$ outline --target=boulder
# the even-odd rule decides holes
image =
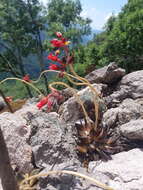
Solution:
[[[31,114],[32,114],[37,111],[36,106],[32,105],[31,106],[27,106],[23,107],[24,108],[20,110],[15,112],[16,113],[11,113],[7,112],[0,114],[0,126],[4,136],[6,144],[7,144],[9,154],[11,161],[11,165],[15,167],[14,168],[18,169],[19,172],[23,172],[24,173],[29,172],[33,169],[32,158],[32,150],[31,146],[27,143],[27,141],[30,137],[31,133],[30,125],[27,122],[25,118],[28,113]]]
[[[119,129],[123,136],[131,140],[142,140],[143,142],[143,119],[140,119],[136,120],[132,120],[129,122],[120,126]]]
[[[75,141],[72,135],[74,133],[73,129],[60,119],[58,114],[54,112],[48,113],[49,114],[39,111],[38,113],[34,114],[32,118],[29,121],[31,128],[31,137],[29,141],[30,146],[31,145],[34,157],[35,165],[40,168],[44,168],[49,166],[49,170],[53,165],[57,165],[72,160],[76,161],[75,142]]]
[[[139,98],[143,98],[143,70],[139,71],[138,71],[130,73],[124,76],[116,87],[113,93],[111,94],[107,97],[105,97],[105,101],[108,106],[112,107],[112,104],[121,102],[125,99],[128,98],[136,99]]]
[[[103,120],[106,124],[107,126],[112,128],[127,123],[131,120],[136,120],[140,118],[143,118],[143,107],[141,103],[143,101],[135,100],[128,98],[129,99],[125,99],[119,106],[120,107],[108,109],[104,114],[103,116]]]
[[[118,88],[122,89],[123,88],[128,86],[129,88],[129,92],[128,92],[131,98],[135,99],[143,97],[143,70],[139,71],[133,72],[123,77]]]
[[[88,173],[85,168],[82,168],[79,166],[67,163],[60,164],[52,170],[69,170],[79,172],[82,174],[89,176],[110,187],[116,190],[142,190],[143,188],[143,179],[142,175],[143,169],[142,159],[143,155],[143,151],[139,149],[133,149],[127,152],[123,152],[116,154],[112,156],[112,160],[107,161],[109,162],[93,161],[89,163]],[[70,175],[66,174],[60,175],[54,175],[50,176],[47,178],[41,178],[38,183],[38,190],[54,190],[58,189],[75,190],[98,190],[102,189],[98,187],[93,183],[87,180]],[[40,173],[45,173],[49,171],[49,167],[48,169],[46,168]]]
[[[123,152],[116,154],[112,156],[112,160],[110,160],[107,162],[102,162],[98,163],[94,161],[92,162],[90,162],[89,167],[90,172],[95,173],[100,172],[105,175],[109,177],[109,179],[107,182],[107,184],[116,190],[142,190],[143,188],[143,174],[142,176],[143,170],[143,166],[142,161],[143,155],[143,151],[139,149],[134,149],[127,152]]]
[[[2,97],[0,97],[0,111],[4,109],[5,105],[5,103]]]
[[[87,75],[85,78],[88,79],[89,82],[94,83],[98,83],[111,84],[116,82],[120,80],[125,74],[125,70],[121,68],[120,68],[113,62],[109,64],[109,65],[99,69],[97,69]]]
[[[1,178],[0,181],[0,190],[3,190],[1,182]]]
[[[67,100],[74,95],[73,91],[69,88],[67,88],[61,91],[61,92],[64,98],[64,101],[63,102]],[[79,91],[75,89],[76,93],[77,92]]]
[[[103,122],[109,127],[113,128],[124,124],[127,123],[132,120],[135,120],[143,118],[143,108],[142,101],[138,99],[137,100],[129,99],[130,98],[126,99],[119,105],[119,107],[109,109],[104,113],[103,118]]]
[[[75,124],[76,121],[83,117],[82,110],[80,105],[77,101],[75,97],[70,97],[60,108],[59,113],[61,118],[66,122],[70,124]],[[78,96],[84,104],[93,104],[94,97],[92,92],[89,87],[87,87],[82,90],[80,90],[77,94]],[[107,85],[103,84],[95,84],[91,85],[93,86],[99,95],[101,95],[103,91],[107,88]],[[104,104],[102,100],[98,97],[97,96],[95,100],[101,105],[104,107]]]

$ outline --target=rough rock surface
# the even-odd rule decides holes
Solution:
[[[17,167],[19,171],[24,172],[28,172],[32,170],[33,169],[32,160],[32,151],[31,147],[27,144],[27,140],[29,139],[30,135],[30,127],[27,122],[24,118],[26,116],[27,112],[33,112],[31,113],[38,111],[35,105],[30,105],[32,106],[24,106],[23,109],[20,110],[14,113],[14,114],[6,112],[1,114],[0,115],[0,125],[1,129],[3,132],[6,143],[8,148],[9,154],[11,160],[11,164]]]
[[[137,99],[138,98],[143,98],[143,70],[139,71],[133,72],[124,76],[116,87],[116,92],[115,90],[112,94],[105,98],[105,100],[108,106],[109,105],[113,103],[111,102],[120,102],[127,98]]]
[[[61,107],[59,111],[59,115],[60,114],[62,119],[66,122],[72,124],[73,124],[78,120],[84,116],[80,114],[82,113],[81,107],[77,102],[75,97],[72,97],[66,101]],[[88,102],[88,101],[93,103],[93,94],[90,89],[91,88],[87,87],[86,88],[82,90],[77,93],[80,98],[81,99],[83,103]],[[92,85],[96,90],[98,94],[101,94],[107,87],[107,85],[103,84],[94,84]],[[103,105],[102,101],[99,103]],[[97,101],[101,101],[98,99],[97,97]]]
[[[129,122],[123,125],[122,125],[119,127],[120,131],[123,135],[124,136],[129,139],[134,140],[142,140],[143,142],[143,119],[141,120],[132,120]]]
[[[112,156],[112,160],[110,160],[107,162],[100,162],[102,161],[97,162],[93,161],[89,163],[89,169],[88,173],[85,169],[75,165],[64,164],[58,165],[59,166],[53,169],[55,170],[67,170],[76,171],[88,176],[92,177],[102,183],[107,185],[111,187],[115,190],[142,190],[143,188],[143,176],[142,178],[143,166],[142,161],[143,155],[143,151],[139,149],[134,149],[127,152],[118,153],[118,154]],[[54,190],[58,189],[75,190],[99,190],[102,188],[99,188],[94,184],[87,180],[83,180],[82,178],[78,178],[74,176],[65,174],[60,176],[56,175],[55,175],[51,177],[40,179],[38,186],[38,190]],[[40,173],[45,173],[49,171],[49,168],[45,169]]]
[[[73,91],[69,88],[67,88],[61,91],[61,92],[64,98],[64,101],[68,100],[68,99],[74,95]],[[78,92],[78,90],[74,90],[77,92]]]
[[[3,190],[1,183],[1,179],[0,182],[0,190]]]
[[[120,83],[119,87],[122,88],[125,86],[128,86],[129,88],[130,97],[134,99],[143,97],[143,70],[139,71],[133,72],[123,77]]]
[[[65,174],[61,174],[63,175],[54,175],[50,176],[47,178],[41,178],[38,185],[37,190],[58,190],[56,189],[63,190],[101,190],[101,188],[97,187],[94,183],[88,180],[83,179],[73,175]],[[57,165],[59,166],[53,169],[56,170],[65,170],[78,172],[84,175],[89,176],[95,179],[104,184],[108,184],[108,182],[110,179],[108,176],[101,172],[100,171],[93,174],[86,171],[86,169],[76,165],[77,164],[72,164],[72,165],[64,163],[64,164]],[[40,173],[46,173],[50,170],[47,168]]]
[[[27,138],[29,138],[29,130],[30,130],[25,121],[21,118],[9,113],[5,113],[0,116],[0,125],[4,135],[8,148],[9,154],[11,161],[12,165],[16,165],[20,171],[26,172],[29,167],[29,171],[33,168],[31,162],[32,156],[32,152],[31,148],[26,142]]]
[[[107,66],[104,67],[100,69],[97,69],[86,76],[85,78],[89,80],[89,82],[94,83],[100,83],[111,84],[116,82],[122,78],[125,74],[125,70],[121,68],[119,68],[114,62],[112,63],[111,63]]]
[[[142,162],[143,154],[143,150],[138,149],[134,149],[127,152],[122,152],[112,156],[112,160],[107,161],[109,162],[104,162],[97,164],[97,162],[92,162],[89,164],[89,168],[91,172],[97,174],[95,173],[99,171],[101,172],[110,178],[110,179],[108,182],[109,186],[116,190],[142,190],[143,188],[143,174],[142,176],[143,170],[143,166]]]
[[[69,163],[72,159],[78,161],[75,159],[76,155],[74,150],[75,148],[75,142],[72,136],[73,132],[71,127],[67,125],[60,119],[58,114],[54,112],[52,112],[48,114],[43,112],[39,112],[33,116],[31,120],[29,120],[31,128],[31,135],[30,142],[29,142],[32,147],[33,152],[34,156],[35,165],[41,168],[47,167],[49,164],[50,169],[53,165],[58,164],[69,161]]]
[[[2,97],[0,97],[0,112],[5,106],[5,104]]]
[[[135,120],[143,118],[143,110],[142,99],[132,100],[134,99],[125,99],[119,106],[119,107],[108,109],[107,112],[105,112],[103,116],[103,120],[106,124],[109,127],[113,128],[129,122],[131,120]]]
[[[59,113],[52,112],[48,113],[37,109],[35,105],[38,99],[29,100],[22,108],[13,114],[9,113],[4,113],[0,114],[0,126],[3,132],[8,148],[12,165],[16,166],[22,172],[26,173],[38,167],[44,173],[50,170],[70,170],[80,172],[83,174],[90,176],[112,187],[116,190],[143,190],[143,179],[142,175],[143,171],[143,166],[142,162],[143,158],[143,150],[138,143],[143,143],[143,71],[134,72],[124,76],[125,72],[113,63],[108,66],[94,72],[90,76],[94,78],[93,82],[101,82],[105,84],[93,84],[93,87],[96,88],[99,94],[103,94],[105,100],[109,106],[108,109],[103,116],[104,127],[108,126],[110,134],[121,134],[121,140],[117,139],[122,145],[123,139],[132,144],[136,143],[137,146],[127,152],[121,152],[112,156],[112,160],[106,162],[98,161],[89,163],[89,172],[87,172],[85,168],[83,168],[76,154],[75,147],[76,138],[75,131],[72,124],[83,117],[81,108],[74,97],[69,98],[72,94],[66,92],[69,99],[60,107]],[[56,175],[45,178],[40,178],[37,186],[38,190],[100,190],[101,188],[96,187],[93,183],[70,175]],[[85,104],[89,102],[93,103],[93,95],[88,87],[78,91],[78,95]],[[104,101],[99,98],[100,106],[104,106]],[[88,114],[91,111],[87,106]],[[123,146],[119,151],[125,150]],[[111,89],[109,93],[107,91]]]

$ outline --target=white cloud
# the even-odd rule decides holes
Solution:
[[[104,20],[105,20],[106,23],[107,21],[112,15],[117,16],[118,16],[118,13],[111,12],[107,14]]]
[[[111,17],[113,13],[111,12],[107,14],[104,20],[105,20],[106,23],[107,21],[107,20]]]
[[[45,5],[47,5],[47,4],[49,0],[38,0]]]
[[[84,18],[89,18],[93,21],[92,22],[91,24],[92,28],[98,29],[101,29],[103,25],[102,20],[103,19],[99,17],[102,17],[100,12],[97,10],[95,9],[97,8],[92,8],[89,10],[90,9],[85,9],[81,12],[81,16]]]

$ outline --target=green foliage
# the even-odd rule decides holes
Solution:
[[[28,93],[23,83],[18,81],[9,81],[5,83],[3,83],[0,87],[2,91],[3,91],[6,96],[13,96],[14,99],[21,99],[30,97],[28,95]],[[44,84],[42,80],[40,83],[39,81],[39,83],[35,85],[39,90],[41,90],[42,93],[46,94],[44,89]],[[34,96],[38,96],[37,92],[30,87],[31,89],[31,91]]]
[[[76,49],[75,49],[74,53],[75,57],[75,67],[74,65],[75,70],[80,76],[84,76],[96,68],[97,68],[98,63],[99,59],[99,49],[96,43],[95,42],[91,42],[86,45],[87,46],[82,45],[80,46]]]
[[[47,7],[42,7],[39,2],[39,0],[1,0],[0,5],[0,73],[9,73],[14,76],[22,77],[25,73],[25,67],[33,70],[34,65],[38,62],[42,71],[45,67],[44,62],[44,53],[45,49],[51,50],[49,47],[50,44],[46,42],[43,43],[43,38],[47,37],[48,41],[58,31],[62,32],[67,39],[71,40],[75,59],[75,63],[74,66],[75,70],[79,75],[84,76],[96,68],[104,66],[110,62],[115,61],[129,72],[134,70],[143,69],[143,42],[142,38],[143,30],[143,4],[142,0],[129,0],[127,4],[122,9],[118,16],[112,15],[105,24],[104,31],[94,36],[93,40],[85,45],[82,44],[83,36],[90,34],[91,29],[90,27],[90,19],[83,19],[80,15],[82,8],[79,0],[49,0]],[[17,83],[18,87],[12,92],[22,92],[22,97],[27,96],[26,88]],[[34,64],[32,63],[32,65],[27,61],[32,53]],[[9,83],[4,87],[6,92],[10,91]],[[36,66],[35,72],[39,71]]]
[[[87,18],[85,19],[83,19],[80,15],[80,14],[82,10],[81,4],[79,0],[50,0],[48,4],[48,14],[47,12],[48,27],[47,31],[49,36],[54,36],[55,31],[59,31],[65,34],[64,35],[64,36],[71,40],[73,45],[77,45],[77,44],[81,43],[83,35],[87,35],[90,34],[91,30],[90,26],[91,20]]]
[[[110,61],[116,61],[122,66],[129,72],[135,70],[142,69],[143,67],[142,63],[143,49],[143,43],[142,39],[143,29],[143,21],[142,23],[143,17],[143,1],[141,0],[129,0],[128,2],[123,8],[121,12],[118,16],[117,18],[111,17],[107,23],[105,29],[106,27],[106,37],[103,43],[100,47],[100,52],[102,57],[106,57]]]

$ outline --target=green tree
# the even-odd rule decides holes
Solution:
[[[102,56],[108,58],[110,62],[111,61],[116,61],[120,64],[129,72],[143,68],[142,60],[143,56],[143,43],[142,39],[143,29],[143,24],[142,19],[143,21],[143,1],[141,0],[129,0],[127,4],[124,6],[122,10],[118,16],[115,20],[113,25],[112,26],[109,34],[108,34],[106,39],[100,48],[101,54]]]
[[[39,2],[39,0],[26,0],[25,8],[30,18],[29,19],[31,23],[31,25],[29,27],[29,32],[31,33],[35,40],[34,41],[33,53],[35,53],[37,55],[40,67],[40,72],[44,71],[45,70],[44,57],[44,49],[45,51],[43,44],[42,38],[42,34],[46,28],[46,19],[44,9]],[[43,75],[45,82],[45,84],[47,92],[48,94],[48,81],[46,76],[45,74]]]
[[[55,32],[58,31],[63,32],[66,37],[72,41],[72,44],[76,45],[82,42],[83,37],[84,35],[88,35],[91,33],[91,29],[90,26],[91,20],[87,18],[85,19],[83,19],[80,15],[80,14],[82,10],[81,4],[79,0],[49,0],[48,5],[48,11],[47,15],[48,23],[48,30],[47,28],[48,35],[53,37]]]
[[[41,40],[42,31],[44,30],[45,22],[46,22],[43,10],[45,9],[40,5],[40,4],[38,0],[3,0],[0,4],[0,11],[1,9],[0,16],[0,22],[1,20],[0,27],[0,36],[1,38],[0,45],[3,49],[3,51],[1,51],[1,55],[0,57],[3,70],[4,71],[8,72],[8,71],[12,73],[12,75],[16,76],[16,73],[13,68],[19,69],[21,77],[25,76],[26,73],[25,68],[25,62],[26,58],[32,54],[36,56],[40,66],[40,70],[41,72],[45,69],[44,64],[44,51],[42,43],[43,43],[42,38]],[[48,92],[48,85],[47,78],[48,77],[44,76],[46,88]],[[31,96],[31,93],[29,88],[26,84],[26,87],[30,96]]]
[[[12,0],[11,1],[7,0],[2,0],[0,4],[0,36],[1,40],[0,45],[4,48],[3,52],[10,56],[15,58],[15,62],[18,66],[22,77],[25,76],[26,73],[24,68],[24,64],[23,57],[26,56],[27,56],[29,47],[30,47],[31,37],[30,35],[26,35],[26,33],[23,26],[27,19],[27,17],[24,12],[24,10],[22,7],[22,1]],[[25,86],[27,89],[29,96],[32,97],[32,95],[30,89],[26,84]],[[8,59],[10,58],[9,56]]]

